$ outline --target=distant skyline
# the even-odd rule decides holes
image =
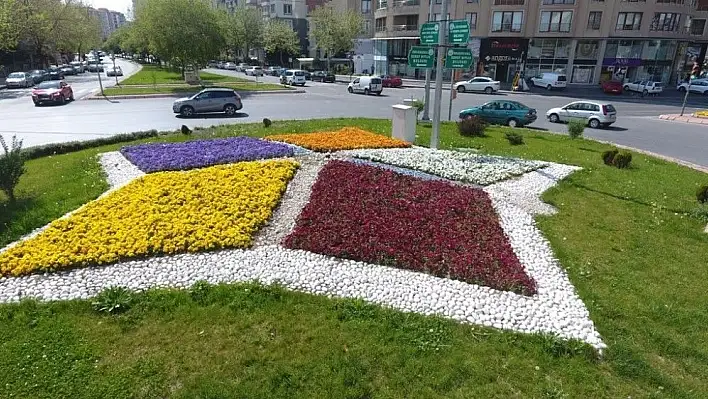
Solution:
[[[105,8],[113,11],[117,11],[123,13],[128,17],[128,9],[132,7],[132,0],[86,0],[85,3],[95,8]]]

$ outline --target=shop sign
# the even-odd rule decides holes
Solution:
[[[501,62],[510,63],[520,62],[528,48],[528,39],[518,38],[503,38],[485,38],[481,40],[480,47],[480,58],[487,63]]]
[[[641,64],[641,59],[637,58],[603,58],[603,65],[607,66],[611,65],[612,66],[635,67],[642,65]]]

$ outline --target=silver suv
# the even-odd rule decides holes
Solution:
[[[219,112],[223,112],[228,116],[233,116],[243,107],[240,96],[232,89],[224,88],[207,88],[192,96],[178,99],[173,102],[173,112],[179,114],[184,117],[190,117],[195,114]]]

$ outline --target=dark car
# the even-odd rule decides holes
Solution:
[[[74,96],[73,91],[70,85],[63,81],[49,81],[41,83],[34,88],[32,92],[32,99],[36,107],[46,103],[54,103],[63,104],[67,101],[74,101]]]
[[[77,72],[72,66],[64,64],[60,68],[62,72],[65,76],[68,75],[76,75],[77,73]]]
[[[284,69],[280,67],[271,67],[270,71],[270,75],[272,76],[276,76],[277,77],[281,75],[281,71],[285,70]]]
[[[402,86],[402,80],[400,77],[396,76],[386,75],[382,75],[381,78],[383,83],[383,87],[397,88]]]
[[[314,71],[311,75],[311,80],[314,81],[318,81],[328,83],[334,83],[335,81],[335,76],[333,73],[322,71]]]
[[[225,88],[207,88],[192,96],[175,100],[172,108],[174,113],[179,114],[184,117],[190,117],[197,114],[223,112],[230,117],[234,116],[243,106],[241,98],[233,89]]]
[[[304,71],[303,69],[303,71],[305,75],[305,79],[308,80],[312,80],[311,72],[307,71]]]
[[[537,119],[537,114],[536,110],[516,101],[502,100],[494,100],[479,106],[463,110],[459,114],[460,119],[464,119],[474,116],[479,117],[489,123],[507,125],[511,127],[518,127],[530,124]]]
[[[612,81],[608,80],[603,82],[601,86],[604,93],[617,94],[621,94],[623,93],[623,89],[622,82],[618,81]]]
[[[51,67],[47,70],[48,72],[46,81],[47,80],[61,80],[65,78],[64,74],[60,68],[56,67]]]
[[[42,82],[47,79],[49,74],[48,71],[44,70],[33,70],[29,72],[34,82],[34,84],[37,84]]]

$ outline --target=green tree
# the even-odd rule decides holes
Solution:
[[[296,32],[287,24],[284,21],[275,19],[269,20],[264,29],[263,42],[264,49],[272,55],[279,51],[280,65],[283,65],[283,54],[298,54],[300,50],[300,41]]]
[[[15,0],[3,0],[0,4],[0,50],[12,50],[17,44],[20,30],[17,24],[15,12],[16,8]]]
[[[354,40],[363,32],[363,20],[361,15],[351,10],[341,13],[335,11],[331,6],[321,6],[314,10],[311,15],[311,22],[312,26],[311,33],[317,47],[326,51],[327,55],[327,65],[329,70],[329,58],[340,52],[352,50]]]
[[[62,31],[62,36],[58,38],[59,42],[57,46],[59,50],[67,52],[82,54],[87,50],[97,47],[101,44],[101,29],[99,20],[89,12],[89,8],[80,3],[68,4],[67,18],[72,21]]]
[[[238,6],[233,13],[222,12],[222,23],[226,38],[227,44],[230,49],[243,52],[244,58],[248,57],[250,50],[259,47],[263,44],[264,26],[263,19],[260,11],[253,7]]]
[[[26,171],[24,164],[25,159],[22,153],[22,140],[17,140],[14,135],[10,146],[5,142],[4,137],[0,134],[0,147],[4,150],[4,154],[0,154],[0,190],[6,193],[10,203],[14,203],[16,199],[14,191],[18,183],[21,176]]]

